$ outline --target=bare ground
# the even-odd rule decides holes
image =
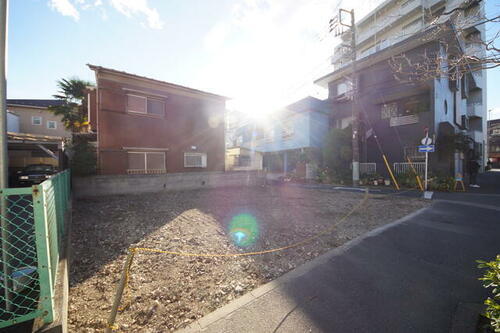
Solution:
[[[279,252],[250,257],[220,258],[186,257],[161,254],[137,254],[131,269],[129,293],[124,296],[125,309],[118,315],[119,332],[168,332],[183,327],[238,297],[321,254],[377,227],[395,220],[428,204],[424,201],[396,196],[371,196],[362,208],[340,223],[340,218],[361,201],[364,194],[285,187],[255,187],[249,188],[215,189],[106,197],[90,200],[80,200],[74,204],[72,235],[72,257],[70,291],[69,328],[71,332],[91,332],[102,331],[110,311],[115,290],[125,259],[127,248],[135,246],[196,253],[231,253],[257,251],[279,247],[298,242],[338,223],[336,230],[303,246]],[[259,234],[254,244],[245,248],[236,246],[228,230],[231,220],[241,212],[254,216],[259,226]]]

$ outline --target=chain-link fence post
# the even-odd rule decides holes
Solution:
[[[49,323],[53,321],[53,309],[54,305],[53,294],[53,280],[50,256],[49,236],[43,190],[43,185],[38,185],[33,187],[33,208],[35,229],[38,266],[40,290],[40,301],[44,314],[43,319],[45,323]]]

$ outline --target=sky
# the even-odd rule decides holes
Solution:
[[[61,78],[76,77],[95,82],[94,74],[85,64],[90,63],[212,92],[232,98],[228,106],[250,114],[259,114],[279,108],[308,95],[325,98],[325,90],[312,84],[314,80],[331,71],[330,56],[337,41],[328,31],[328,21],[340,4],[334,0],[84,0],[11,0],[9,4],[8,57],[8,98],[50,98],[57,90],[56,81]],[[488,107],[491,118],[500,118],[500,94],[494,89],[500,85],[500,68],[488,72]],[[381,0],[352,0],[343,2],[342,7],[354,7],[358,19],[379,4]],[[494,0],[487,0],[487,13],[499,14],[500,9]],[[499,30],[498,26],[487,26],[488,31]]]

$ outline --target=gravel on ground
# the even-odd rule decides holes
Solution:
[[[74,205],[72,231],[72,255],[70,282],[69,332],[100,332],[105,328],[116,288],[129,247],[143,247],[174,251],[202,253],[242,253],[276,248],[299,242],[337,224],[334,231],[304,245],[283,251],[256,256],[223,258],[191,257],[157,254],[137,253],[131,268],[129,287],[123,298],[124,309],[117,315],[118,332],[168,332],[181,328],[261,285],[274,279],[321,254],[377,227],[391,222],[427,205],[424,200],[393,195],[371,195],[364,205],[345,220],[340,219],[363,199],[363,193],[302,188],[289,186],[265,186],[257,187],[226,188],[103,197],[76,201]]]

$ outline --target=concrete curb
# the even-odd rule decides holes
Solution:
[[[300,266],[278,278],[268,283],[263,285],[205,316],[194,322],[182,329],[175,331],[177,333],[190,333],[203,331],[210,325],[229,316],[234,312],[279,287],[284,285],[293,279],[301,276],[312,270],[316,267],[325,263],[334,257],[342,254],[366,239],[377,235],[388,229],[392,228],[407,221],[420,214],[431,207],[422,208],[395,221],[375,229],[321,255],[318,257]]]

